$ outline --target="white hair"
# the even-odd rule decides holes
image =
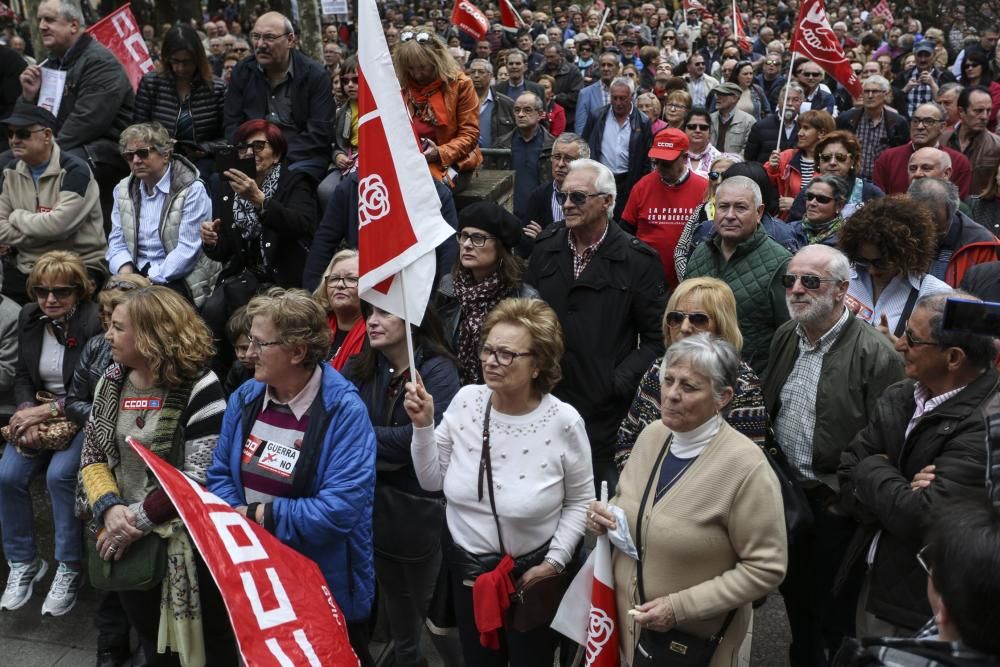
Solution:
[[[888,92],[890,89],[890,82],[884,77],[880,75],[871,75],[866,79],[865,83],[873,83],[879,87],[884,92]]]
[[[609,86],[609,90],[613,87],[619,86],[619,87],[623,86],[628,88],[634,97],[635,91],[635,82],[631,78],[625,77],[617,77],[612,80]]]
[[[754,209],[760,208],[763,204],[763,199],[761,190],[758,184],[750,178],[742,175],[737,175],[723,180],[718,187],[717,191],[722,189],[741,188],[751,192]]]
[[[614,175],[607,166],[597,161],[587,158],[581,158],[570,163],[567,176],[579,171],[586,171],[594,174],[594,188],[599,193],[611,196],[611,203],[607,212],[609,219],[612,217],[617,195],[617,189]]]

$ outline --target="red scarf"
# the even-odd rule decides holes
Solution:
[[[366,328],[364,319],[362,316],[349,331],[346,337],[334,356],[330,361],[331,366],[339,372],[350,358],[360,352],[365,336]],[[332,310],[328,315],[327,319],[331,332],[337,332],[338,325],[335,313]]]
[[[476,627],[480,634],[480,642],[482,646],[495,650],[499,649],[499,631],[504,625],[505,613],[510,605],[510,596],[515,590],[510,575],[515,563],[509,554],[504,556],[495,569],[480,575],[476,578],[473,588],[473,605]]]

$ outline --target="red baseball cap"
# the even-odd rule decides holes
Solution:
[[[681,130],[674,128],[667,128],[658,133],[654,139],[653,144],[648,154],[650,158],[666,160],[671,161],[676,159],[689,148],[689,141],[687,135]]]

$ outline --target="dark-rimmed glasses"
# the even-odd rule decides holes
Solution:
[[[918,126],[923,126],[932,127],[938,124],[944,122],[940,119],[932,118],[917,117],[915,116],[910,119],[911,124]]]
[[[250,142],[242,142],[234,146],[239,152],[244,153],[251,149],[254,153],[258,153],[268,146],[269,142],[265,140],[257,140]]]
[[[605,196],[606,193],[587,193],[579,191],[575,191],[571,192],[556,192],[555,196],[557,203],[561,206],[565,206],[567,199],[575,206],[580,207],[584,205],[589,198],[594,197]]]
[[[840,282],[832,278],[823,278],[819,276],[810,274],[798,274],[786,273],[782,278],[782,284],[786,289],[790,289],[794,287],[796,281],[800,281],[804,288],[808,290],[816,290],[825,282]]]
[[[357,287],[359,280],[358,276],[330,274],[325,279],[327,285],[336,285],[339,283],[347,287]]]
[[[463,231],[456,233],[456,239],[459,245],[464,245],[466,241],[471,242],[473,247],[480,248],[485,247],[487,240],[496,239],[495,236],[488,235],[480,233],[471,233]]]
[[[480,350],[479,356],[482,363],[487,363],[492,356],[500,366],[509,366],[519,357],[533,356],[535,353],[531,351],[525,352],[516,352],[502,348],[497,348],[484,344]]]
[[[939,346],[939,343],[935,341],[926,341],[914,336],[910,328],[907,326],[904,330],[904,336],[908,347],[927,346]]]
[[[146,147],[137,149],[122,151],[122,155],[126,162],[131,163],[137,155],[142,160],[148,159],[150,152],[156,149],[152,147]]]
[[[806,192],[806,201],[817,201],[821,204],[827,204],[831,203],[834,199],[832,196],[824,195],[818,193],[810,192]]]
[[[686,318],[692,325],[697,328],[704,328],[709,325],[711,318],[707,313],[699,312],[669,311],[666,315],[666,322],[669,327],[673,328],[680,327]]]
[[[358,85],[359,78],[357,75],[351,76],[346,75],[340,77],[341,85],[346,86],[352,84]]]
[[[704,124],[689,123],[685,125],[687,131],[710,131],[710,125]]]
[[[892,263],[882,258],[871,259],[863,258],[858,258],[853,260],[853,262],[856,268],[867,270],[871,268],[882,271],[889,270],[892,266]]]
[[[47,128],[41,128],[32,130],[24,128],[7,128],[7,134],[8,140],[15,138],[22,140],[28,140],[33,133],[42,132]]]
[[[60,300],[66,299],[74,295],[78,291],[78,286],[60,286],[48,287],[37,285],[32,288],[36,298],[41,298],[46,299],[51,295]]]

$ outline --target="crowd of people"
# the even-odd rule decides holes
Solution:
[[[691,648],[713,666],[747,664],[754,604],[780,590],[792,635],[788,654],[771,658],[796,666],[922,664],[994,664],[1000,657],[1000,511],[987,502],[987,417],[1000,388],[997,337],[945,327],[948,298],[1000,302],[1000,26],[967,23],[963,4],[925,22],[900,3],[887,18],[871,0],[825,3],[831,28],[862,85],[859,98],[790,45],[800,1],[673,3],[515,4],[519,27],[504,26],[496,3],[481,5],[490,29],[479,39],[457,29],[442,2],[380,2],[384,33],[412,129],[455,237],[437,247],[432,301],[417,327],[359,296],[359,82],[356,26],[342,19],[323,25],[322,61],[305,53],[292,16],[234,2],[204,20],[140,28],[156,66],[133,88],[120,62],[87,32],[83,12],[70,0],[43,0],[34,17],[41,43],[32,45],[25,24],[4,30],[0,42],[0,295],[0,535],[9,570],[0,610],[20,611],[46,581],[42,615],[69,615],[86,581],[97,589],[98,666],[127,663],[136,634],[147,665],[236,665],[239,656],[220,593],[171,502],[126,440],[133,437],[319,567],[346,620],[349,639],[363,666],[376,665],[371,632],[379,616],[397,667],[426,665],[424,633],[446,667],[569,665],[585,651],[549,628],[560,594],[600,535],[609,534],[622,665],[660,665],[673,644]],[[44,472],[55,535],[55,553],[40,554],[29,483]],[[467,201],[484,169],[509,172],[510,199]],[[139,576],[123,583],[103,564],[125,560]],[[47,97],[53,69],[66,78],[58,106]]]

